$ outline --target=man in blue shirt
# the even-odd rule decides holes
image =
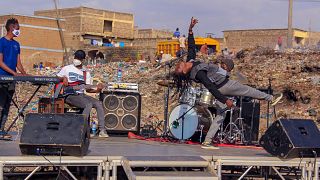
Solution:
[[[176,30],[173,35],[174,38],[180,38],[180,33],[179,28],[176,28]]]
[[[0,40],[0,76],[4,75],[9,76],[22,76],[27,75],[22,65],[20,57],[20,44],[12,38],[18,37],[20,34],[20,29],[19,24],[17,19],[12,18],[7,20],[5,27],[7,32],[6,36],[2,37]],[[0,84],[0,131],[4,131],[4,126],[8,117],[9,110],[11,102],[15,89],[15,84]],[[17,70],[20,72],[18,74]]]

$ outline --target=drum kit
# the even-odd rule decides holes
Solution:
[[[209,129],[217,113],[216,106],[217,101],[211,93],[204,87],[195,87],[190,85],[189,87],[185,89],[181,95],[178,100],[179,104],[174,107],[170,113],[168,120],[168,133],[174,138],[182,141],[187,139],[194,138],[199,141],[202,142],[204,136]],[[241,115],[241,100],[240,103],[240,107],[236,110],[240,110],[239,117],[235,117],[234,114],[235,109],[228,109],[230,114],[230,118],[225,120],[219,128],[221,129],[217,134],[214,140],[221,143],[245,143],[244,137],[243,126]],[[173,86],[173,83],[169,81],[161,81],[156,84],[163,86]],[[236,102],[236,98],[233,98],[235,104]]]

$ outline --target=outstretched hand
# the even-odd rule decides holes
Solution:
[[[192,29],[198,22],[198,20],[192,17],[191,20],[189,30],[193,30]]]

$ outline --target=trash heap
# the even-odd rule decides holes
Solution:
[[[268,88],[270,79],[274,92],[280,92],[284,93],[284,97],[275,109],[271,108],[269,116],[271,120],[275,120],[274,115],[276,112],[277,117],[313,119],[320,122],[320,52],[311,50],[288,50],[281,52],[277,52],[271,49],[263,48],[258,48],[242,50],[236,56],[235,60],[236,67],[232,78],[240,80],[236,74],[242,74],[241,82],[257,88]],[[156,84],[157,80],[162,80],[166,78],[168,70],[163,66],[158,66],[151,62],[141,61],[136,62],[122,62],[122,82],[138,83],[140,92],[142,97],[142,111],[141,116],[142,124],[152,121],[163,120],[164,102],[164,93],[166,88]],[[91,72],[93,77],[103,82],[111,82],[117,80],[117,71],[119,66],[119,62],[109,62],[105,64],[89,65],[87,67]],[[19,104],[23,104],[28,98],[24,96],[29,96],[35,87],[24,85],[18,85],[16,96]],[[43,87],[27,108],[25,113],[37,112],[37,101],[40,96],[48,96],[48,87]],[[263,130],[266,123],[267,111],[267,103],[261,100],[261,118],[260,123]],[[40,75],[52,75],[59,71],[59,68],[52,69],[34,70],[29,74]],[[12,108],[10,115],[9,123],[17,112],[16,108]],[[177,103],[175,100],[170,107],[174,107]],[[94,114],[92,117],[97,118]]]
[[[279,52],[266,48],[258,47],[258,48],[243,50],[237,54],[237,58],[235,59],[236,67],[236,72],[239,72],[245,76],[248,85],[258,88],[268,88],[270,80],[273,89],[275,93],[283,93],[284,97],[276,107],[276,111],[277,118],[295,118],[312,119],[319,122],[320,120],[320,51],[307,49],[303,50],[299,50],[291,49]],[[263,103],[261,110],[263,115],[266,108],[266,103]],[[235,79],[238,79],[235,74]],[[272,110],[271,113],[275,113]]]

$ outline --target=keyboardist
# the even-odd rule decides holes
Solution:
[[[13,38],[20,36],[20,31],[19,24],[17,19],[12,18],[7,20],[5,27],[7,31],[7,35],[0,39],[0,75],[15,76],[22,76],[27,75],[22,65],[20,57],[20,44]],[[0,84],[0,135],[2,131],[3,133],[5,123],[8,117],[12,97],[15,91],[15,86],[13,82],[9,84]],[[11,98],[7,95],[7,91],[11,97]]]

